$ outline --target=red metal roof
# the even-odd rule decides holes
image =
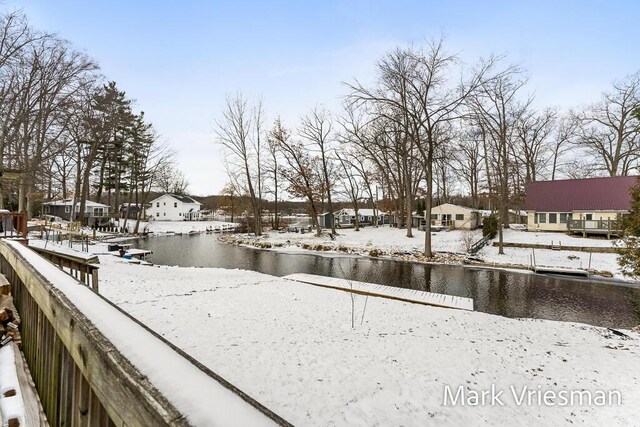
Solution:
[[[553,212],[567,212],[585,210],[629,210],[631,201],[630,188],[638,182],[638,176],[623,176],[619,177],[608,177],[534,182],[527,184],[525,207],[526,211]]]

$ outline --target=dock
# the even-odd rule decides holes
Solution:
[[[449,295],[421,291],[412,289],[402,288],[337,278],[300,273],[284,276],[284,279],[312,285],[365,295],[391,299],[407,302],[426,305],[472,311],[474,310],[474,306],[473,299]]]
[[[538,274],[548,274],[561,275],[574,276],[589,277],[589,271],[584,269],[577,269],[557,267],[548,267],[534,266],[533,271]]]

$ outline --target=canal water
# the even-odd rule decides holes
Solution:
[[[515,318],[533,318],[581,322],[599,326],[629,328],[640,324],[640,287],[579,279],[571,279],[496,270],[464,268],[460,266],[430,265],[390,260],[340,255],[318,255],[303,253],[286,253],[235,246],[218,241],[217,235],[200,234],[192,236],[156,237],[137,241],[134,246],[154,251],[149,261],[159,264],[181,266],[215,267],[245,269],[277,276],[282,276],[294,273],[306,273],[329,276],[426,291],[473,298],[476,310],[483,312]]]

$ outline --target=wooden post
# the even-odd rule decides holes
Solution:
[[[95,293],[99,293],[98,282],[98,270],[99,269],[95,268],[91,270],[92,282],[92,288]]]

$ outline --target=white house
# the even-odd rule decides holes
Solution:
[[[440,225],[450,227],[456,229],[466,229],[471,230],[476,229],[480,225],[481,219],[480,212],[472,208],[448,203],[447,203],[433,207],[431,213],[431,225]]]
[[[149,202],[151,205],[147,210],[147,215],[155,220],[168,221],[183,221],[196,220],[200,219],[200,210],[201,204],[190,197],[171,194],[165,194]]]

